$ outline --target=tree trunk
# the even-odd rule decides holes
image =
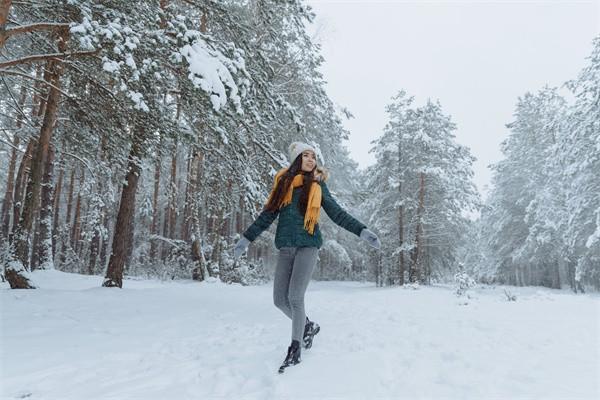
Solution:
[[[383,259],[382,252],[377,252],[376,254],[377,260],[376,269],[377,273],[376,274],[376,278],[377,286],[382,287],[383,287],[384,276],[383,273]]]
[[[100,246],[100,242],[102,231],[101,225],[103,225],[105,205],[103,201],[101,208],[94,200],[94,213],[97,213],[97,218],[92,221],[92,237],[89,248],[90,250],[88,262],[88,267],[87,271],[88,275],[93,275],[95,274]],[[98,181],[96,196],[100,196],[104,193],[103,186],[103,181]]]
[[[209,275],[207,266],[207,262],[201,249],[201,233],[199,215],[199,197],[197,191],[199,184],[201,164],[203,160],[202,153],[195,153],[191,161],[189,177],[188,190],[189,211],[190,217],[189,223],[192,231],[191,239],[192,257],[196,263],[196,267],[192,270],[192,279],[197,280],[205,280]]]
[[[166,11],[165,10],[168,5],[169,1],[167,0],[160,0],[159,3],[159,5],[162,11]],[[160,24],[160,29],[165,29],[167,25],[167,21],[165,20],[164,15],[161,15]]]
[[[7,240],[10,229],[10,211],[13,205],[14,179],[14,174],[16,165],[17,151],[19,144],[19,137],[15,134],[13,141],[13,148],[9,164],[7,183],[5,195],[2,206],[2,212],[1,210],[2,220],[1,237]]]
[[[186,241],[189,240],[189,227],[191,203],[192,181],[192,167],[193,161],[197,155],[192,151],[188,158],[187,167],[187,172],[186,187],[184,203],[184,210],[181,228],[181,239]]]
[[[9,11],[11,7],[12,0],[0,0],[0,32],[5,31],[7,21],[8,17]],[[6,39],[4,35],[0,34],[0,49],[3,47]]]
[[[178,150],[177,141],[175,141],[175,146],[172,159],[171,166],[171,181],[168,193],[169,204],[168,208],[169,218],[169,238],[175,238],[176,225],[177,221],[176,219],[177,181],[177,152]]]
[[[13,237],[17,230],[23,208],[23,200],[26,195],[26,191],[31,171],[31,165],[34,153],[38,142],[32,138],[29,141],[17,175],[17,182],[15,190],[15,198],[13,214]],[[47,100],[45,96],[40,96],[38,92],[42,91],[41,79],[43,67],[40,65],[36,70],[36,81],[34,85],[34,93],[32,103],[31,114],[36,122],[41,115],[42,106]],[[44,74],[44,78],[47,82],[50,78],[48,69]],[[45,85],[43,89],[48,89]],[[36,231],[39,229],[36,225]]]
[[[53,203],[52,194],[54,162],[54,146],[50,145],[45,165],[45,171],[41,196],[41,206],[39,218],[39,227],[37,243],[38,243],[37,249],[34,249],[34,255],[37,256],[40,269],[53,269],[53,250],[51,237],[52,229]]]
[[[399,256],[399,268],[398,285],[404,285],[405,265],[404,254],[404,250],[402,250],[404,245],[404,234],[403,213],[403,206],[399,206],[399,243],[400,247]]]
[[[169,237],[169,212],[165,212],[163,220],[162,233],[163,237]],[[165,261],[167,257],[169,249],[170,246],[161,245],[160,248],[161,249],[160,256],[162,261]]]
[[[60,80],[63,68],[62,62],[55,60],[48,61],[49,81],[51,85],[48,92],[43,122],[38,140],[34,157],[32,161],[31,174],[28,183],[28,187],[22,212],[15,238],[15,255],[18,261],[21,262],[26,271],[29,267],[29,256],[32,225],[35,211],[38,207],[39,201],[44,161],[47,155],[50,142],[56,120],[60,95]],[[66,49],[66,41],[69,30],[62,30],[58,42],[59,51],[64,52]]]
[[[69,232],[69,228],[71,225],[71,217],[73,205],[75,178],[75,166],[71,170],[67,195],[67,208],[65,216],[64,224],[59,235],[61,247],[61,250],[59,254],[60,264],[64,263],[66,260],[66,252],[70,242],[69,238],[70,236]]]
[[[135,220],[135,207],[133,214],[130,219],[128,232],[129,232],[127,240],[126,257],[124,267],[124,274],[129,272],[129,268],[132,264],[133,257],[134,238]]]
[[[73,224],[71,230],[71,247],[76,254],[78,249],[81,233],[81,191],[82,191],[85,179],[85,174],[83,170],[82,171],[81,178],[78,191]]]
[[[93,275],[97,267],[97,257],[101,271],[103,272],[106,265],[106,255],[108,244],[109,231],[108,200],[104,200],[102,206],[100,213],[100,218],[98,222],[98,227],[95,229],[90,248],[90,261],[88,269],[89,273]],[[103,134],[99,151],[101,161],[106,165],[107,161],[108,141],[108,134]],[[99,182],[99,195],[103,194],[105,190],[105,181],[101,179]],[[102,225],[102,230],[99,226]]]
[[[213,241],[213,250],[211,256],[211,260],[215,263],[220,264],[221,243],[222,237],[223,228],[226,224],[224,216],[225,209],[220,208],[218,217],[215,217],[215,225],[216,229],[214,230]]]
[[[8,173],[5,196],[3,201],[1,215],[2,225],[0,233],[0,237],[7,239],[10,228],[10,212],[13,203],[14,181],[14,175],[16,166],[17,152],[20,143],[19,130],[22,128],[24,115],[19,111],[16,119],[16,126],[17,130],[14,135],[13,142],[13,146],[11,156],[9,163]],[[22,112],[24,106],[27,95],[26,86],[22,84],[19,101],[19,108]]]
[[[415,238],[415,247],[412,251],[411,258],[411,266],[409,279],[411,283],[418,282],[421,280],[422,254],[422,243],[423,225],[422,221],[423,217],[424,209],[425,181],[425,174],[421,171],[420,176],[419,203],[417,213],[417,222]]]
[[[90,254],[88,266],[88,275],[94,275],[98,257],[98,253],[100,241],[100,236],[99,227],[93,227],[94,234],[90,243]]]
[[[162,157],[158,156],[155,164],[154,183],[153,206],[153,215],[151,229],[151,234],[155,235],[159,235],[159,223],[160,215],[158,207],[158,196],[160,188],[160,176],[161,162],[161,158]],[[157,250],[158,240],[152,239],[150,245],[150,260],[153,262],[155,259]]]
[[[39,245],[40,228],[39,211],[35,213],[36,215],[34,222],[33,221],[34,227],[32,236],[31,253],[31,258],[29,261],[29,269],[32,271],[38,269],[38,263],[39,259],[37,255],[38,255],[40,243]]]
[[[556,260],[553,264],[553,272],[554,274],[553,287],[559,289],[561,288],[560,271],[560,264],[558,260]]]
[[[522,279],[521,274],[522,276],[521,270],[518,265],[515,269],[515,280],[516,286],[522,286]]]
[[[423,254],[422,259],[424,260],[425,268],[425,275],[424,280],[428,286],[431,284],[431,262],[429,248],[428,244],[428,240],[425,236],[423,239],[422,254]]]
[[[239,198],[239,203],[237,216],[236,221],[236,227],[235,229],[236,233],[240,233],[241,234],[243,230],[245,225],[244,221],[245,215],[245,208],[244,195],[242,194]]]
[[[12,225],[13,238],[17,229],[23,204],[24,188],[28,179],[32,155],[35,144],[34,140],[32,138],[28,144],[20,164],[17,174],[14,193],[13,216],[13,227]]]
[[[105,279],[102,286],[107,287],[117,287],[122,288],[123,271],[127,256],[132,226],[132,221],[135,211],[135,201],[137,186],[141,169],[139,162],[140,155],[142,154],[142,144],[144,133],[141,127],[136,127],[128,160],[128,164],[126,177],[126,181],[123,186],[119,209],[116,222],[112,244],[112,253],[110,257]]]
[[[108,208],[104,205],[103,220],[104,218],[103,225],[104,231],[104,235],[102,239],[102,243],[100,249],[100,265],[103,271],[106,266],[107,262],[107,253],[109,241],[110,234],[109,233],[110,223],[110,219],[108,213]]]
[[[58,232],[59,217],[60,211],[60,202],[64,172],[64,168],[62,168],[64,158],[61,157],[60,167],[61,166],[54,194],[53,215],[52,238],[53,260],[56,254],[56,240]]]
[[[68,193],[67,198],[67,209],[65,217],[65,222],[64,222],[67,227],[71,225],[71,217],[73,201],[74,188],[75,176],[75,167],[73,167],[71,171],[71,176],[70,176]]]

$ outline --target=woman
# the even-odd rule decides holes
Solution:
[[[328,176],[325,170],[317,166],[316,153],[312,146],[301,142],[293,142],[289,147],[290,167],[281,169],[275,176],[273,188],[263,211],[245,232],[234,248],[234,255],[237,259],[255,239],[279,216],[275,240],[276,247],[279,251],[274,280],[273,295],[275,305],[292,320],[292,341],[279,372],[283,372],[286,367],[300,362],[300,341],[302,340],[305,348],[310,348],[314,337],[320,330],[319,325],[308,319],[305,314],[304,303],[304,296],[316,263],[318,251],[322,244],[322,239],[318,221],[321,206],[335,223],[358,236],[374,247],[379,248],[380,244],[376,235],[340,207],[331,194],[325,182]]]

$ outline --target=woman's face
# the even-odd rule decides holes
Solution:
[[[302,170],[308,172],[312,171],[316,166],[317,165],[315,153],[313,151],[307,150],[302,153]]]

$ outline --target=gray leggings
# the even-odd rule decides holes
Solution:
[[[273,293],[274,304],[292,320],[292,340],[302,341],[306,317],[304,305],[304,296],[315,266],[317,259],[318,247],[280,247],[274,280]]]

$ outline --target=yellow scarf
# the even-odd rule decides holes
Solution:
[[[310,189],[307,207],[304,219],[304,227],[311,235],[314,234],[314,228],[319,219],[322,195],[321,186],[316,182],[312,182]],[[292,199],[293,189],[303,185],[303,174],[299,173],[294,177],[287,193],[285,194],[281,204],[279,205],[279,209],[287,205],[291,204]],[[277,172],[274,180],[274,184],[268,199],[267,204],[271,199],[273,197],[278,180],[287,170],[287,168],[283,168]]]

